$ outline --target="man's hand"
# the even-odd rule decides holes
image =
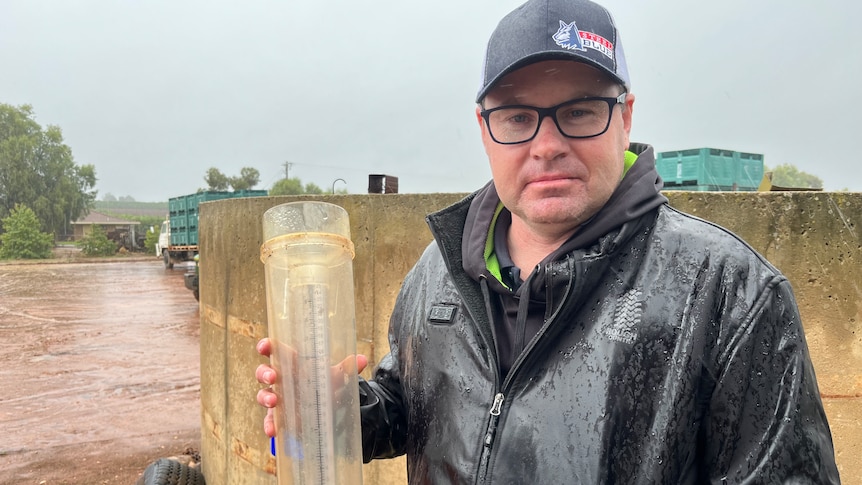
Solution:
[[[264,420],[264,431],[268,437],[274,437],[276,433],[276,428],[274,419],[273,410],[278,405],[278,398],[271,388],[267,387],[258,391],[256,399],[260,405],[268,408],[266,416]],[[255,374],[257,381],[268,386],[274,385],[278,381],[278,376],[275,370],[269,364],[261,364],[256,369]],[[266,357],[270,357],[272,350],[272,341],[268,338],[263,338],[258,342],[257,347],[258,353]],[[366,356],[358,354],[355,357],[357,373],[361,373],[366,368],[368,360]],[[332,368],[337,369],[340,374],[343,369],[348,369],[353,367],[352,362],[353,356],[350,356]]]

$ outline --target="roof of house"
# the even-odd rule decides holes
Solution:
[[[93,224],[110,225],[139,225],[140,221],[131,221],[118,218],[97,212],[91,211],[86,217],[72,222],[73,225],[89,225]]]

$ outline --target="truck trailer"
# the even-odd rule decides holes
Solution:
[[[204,202],[232,198],[265,196],[269,193],[265,190],[240,190],[231,192],[225,191],[205,191],[178,197],[170,198],[168,206],[169,212],[162,224],[156,249],[156,255],[162,257],[166,269],[172,269],[175,263],[193,260],[198,253],[198,217],[199,205]]]

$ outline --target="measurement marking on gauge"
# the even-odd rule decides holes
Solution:
[[[334,457],[335,451],[330,379],[330,363],[326,360],[329,354],[327,333],[328,329],[327,300],[327,288],[325,284],[312,283],[303,285],[303,296],[304,314],[308,316],[309,326],[307,336],[310,352],[308,356],[311,366],[311,385],[313,396],[314,423],[311,428],[317,434],[313,438],[317,449],[314,459],[317,465],[316,482],[311,483],[328,484],[335,483],[334,466],[326,462]]]

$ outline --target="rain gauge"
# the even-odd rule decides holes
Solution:
[[[344,209],[334,204],[306,201],[283,204],[267,210],[263,217],[264,243],[261,248],[261,259],[265,266],[269,337],[273,340],[271,363],[278,373],[280,379],[273,387],[279,399],[275,415],[276,429],[275,452],[279,485],[362,485],[362,458],[356,354],[355,315],[352,260],[355,252],[350,237],[348,214]]]

